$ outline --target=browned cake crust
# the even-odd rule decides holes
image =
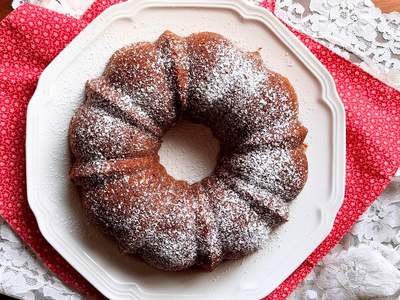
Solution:
[[[156,268],[175,271],[197,265],[211,270],[224,260],[240,258],[255,251],[264,245],[272,228],[288,220],[288,203],[298,196],[305,183],[308,171],[304,142],[307,131],[298,120],[298,105],[296,93],[286,78],[267,69],[258,52],[244,52],[223,36],[212,32],[197,33],[184,38],[167,31],[155,43],[141,42],[122,48],[113,54],[102,76],[86,83],[86,98],[71,120],[69,138],[74,161],[70,176],[79,189],[83,207],[89,219],[114,238],[123,252],[137,255]],[[176,123],[180,117],[209,126],[221,144],[220,158],[212,175],[193,185],[173,179],[160,164],[158,154],[163,134]]]

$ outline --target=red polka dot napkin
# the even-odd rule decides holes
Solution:
[[[0,23],[0,213],[15,231],[33,250],[49,269],[68,285],[89,297],[102,297],[99,293],[66,262],[44,239],[39,231],[34,217],[28,205],[26,198],[25,169],[25,125],[27,105],[35,89],[39,75],[57,54],[95,17],[106,8],[119,1],[115,0],[97,0],[79,20],[35,6],[27,4],[21,6]],[[384,189],[400,165],[400,93],[384,84],[306,36],[291,29],[325,66],[334,78],[339,94],[345,106],[347,122],[346,189],[344,203],[338,214],[332,231],[326,239],[295,272],[282,283],[267,299],[285,299],[301,280],[307,275],[317,262],[335,246],[356,220]],[[274,0],[269,0],[263,3],[264,7],[273,10]]]

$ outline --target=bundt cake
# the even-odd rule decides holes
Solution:
[[[265,244],[271,229],[288,220],[288,205],[301,191],[306,181],[308,169],[304,141],[307,131],[298,120],[298,105],[296,93],[286,78],[266,68],[258,52],[244,52],[223,36],[210,32],[196,33],[184,38],[167,31],[155,43],[139,42],[116,51],[109,61],[102,76],[88,81],[85,88],[86,98],[71,120],[69,134],[70,147],[73,155],[73,165],[69,176],[78,187],[82,205],[88,219],[114,238],[123,253],[134,254],[156,268],[173,271],[200,266],[210,271],[226,259],[237,259],[254,252]],[[216,168],[210,176],[194,184],[174,179],[160,163],[158,152],[163,134],[182,118],[208,126],[219,140],[221,148]]]

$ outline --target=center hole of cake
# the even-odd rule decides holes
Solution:
[[[211,131],[208,127],[185,120],[179,122],[162,137],[162,144],[159,153],[161,163],[166,169],[169,174],[178,180],[184,180],[190,183],[194,183],[199,181],[208,176],[213,172],[215,168],[220,147],[219,141],[214,137]]]

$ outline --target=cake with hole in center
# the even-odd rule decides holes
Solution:
[[[86,97],[71,120],[69,134],[70,147],[73,155],[73,164],[70,174],[72,180],[78,188],[83,209],[89,220],[114,239],[122,252],[138,256],[150,265],[163,270],[176,271],[198,265],[210,271],[223,261],[241,258],[254,252],[266,244],[271,231],[288,219],[289,204],[301,191],[306,181],[308,169],[304,141],[307,131],[298,120],[298,101],[293,87],[285,77],[266,68],[259,53],[243,51],[227,38],[212,32],[195,33],[183,38],[167,30],[156,42],[141,42],[122,48],[113,54],[101,76],[88,81],[85,89]],[[193,184],[172,178],[160,163],[158,154],[162,136],[182,118],[208,126],[221,144],[216,168],[211,175]]]

